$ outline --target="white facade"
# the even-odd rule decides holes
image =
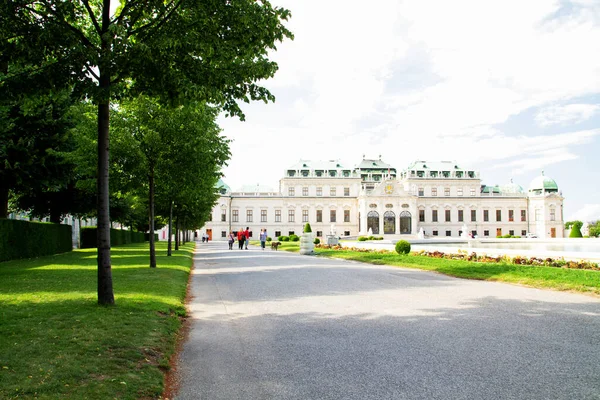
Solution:
[[[379,160],[363,160],[358,166],[349,168],[336,161],[320,162],[302,161],[285,170],[278,192],[232,192],[225,186],[221,191],[222,195],[213,209],[212,218],[203,229],[215,240],[226,240],[227,232],[249,227],[253,237],[257,237],[260,229],[265,228],[271,237],[301,233],[306,222],[310,223],[313,231],[317,237],[328,235],[333,229],[338,236],[354,236],[371,234],[380,236],[401,235],[415,236],[422,230],[426,237],[461,237],[470,234],[481,238],[505,235],[524,236],[529,233],[542,238],[563,237],[563,199],[554,181],[542,175],[533,180],[527,193],[518,185],[512,183],[493,187],[482,185],[479,172],[461,168],[453,162],[414,162],[397,177],[395,169]]]

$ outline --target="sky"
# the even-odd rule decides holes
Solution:
[[[507,184],[512,179],[526,189],[531,181],[542,173],[556,180],[564,198],[564,220],[600,221],[600,183],[598,179],[600,147],[600,0],[501,0],[456,0],[376,0],[368,3],[354,0],[273,0],[272,4],[290,9],[292,17],[286,25],[295,35],[295,40],[281,43],[271,57],[280,67],[275,77],[262,83],[276,96],[276,103],[242,104],[247,121],[220,116],[219,123],[225,136],[231,139],[232,157],[224,171],[224,181],[235,191],[245,185],[261,185],[277,190],[286,169],[300,160],[340,160],[350,166],[356,166],[363,158],[380,158],[401,171],[414,161],[455,161],[463,167],[480,171],[483,185]]]

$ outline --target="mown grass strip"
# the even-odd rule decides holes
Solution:
[[[381,265],[387,265],[433,271],[451,276],[470,279],[505,282],[525,285],[538,288],[584,292],[600,295],[600,271],[583,270],[538,266],[515,265],[503,263],[481,263],[458,260],[443,259],[412,255],[399,255],[394,252],[382,253],[370,253],[345,250],[315,249],[316,253],[321,256],[346,259]]]
[[[97,306],[96,277],[96,249],[85,249],[59,255],[0,263],[0,398],[28,398],[51,399],[65,398],[130,399],[157,398],[163,392],[164,370],[168,368],[168,359],[175,349],[176,337],[181,325],[179,317],[185,315],[184,302],[193,253],[194,243],[184,245],[170,257],[166,257],[166,244],[160,241],[157,245],[157,269],[149,268],[148,244],[134,244],[112,248],[113,279],[116,305],[112,307]]]

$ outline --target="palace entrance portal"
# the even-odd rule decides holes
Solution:
[[[395,222],[395,213],[392,211],[388,211],[384,213],[384,224],[383,231],[384,229],[384,234],[394,234],[396,233]]]
[[[400,215],[400,233],[403,234],[411,234],[412,230],[412,220],[411,213],[407,211],[403,211]]]
[[[367,231],[371,231],[373,235],[374,234],[379,234],[379,214],[375,211],[370,211],[367,216]]]

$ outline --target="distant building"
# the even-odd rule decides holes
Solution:
[[[233,192],[223,181],[218,184],[221,196],[213,210],[211,219],[201,231],[207,231],[213,240],[225,240],[228,232],[249,226],[255,239],[262,228],[266,228],[270,237],[302,233],[304,223],[309,222],[318,237],[328,235],[332,231],[339,236],[378,235],[382,236],[403,235],[416,236],[421,231],[426,237],[465,237],[470,235],[482,238],[492,238],[502,235],[524,236],[529,233],[541,238],[563,237],[563,198],[555,181],[543,174],[532,181],[527,191],[511,181],[507,185],[493,186],[482,185],[478,171],[463,168],[455,162],[447,161],[435,162],[415,161],[398,175],[395,168],[379,159],[364,158],[358,165],[351,167],[337,160],[325,161],[302,160],[286,169],[276,192],[250,186],[239,192]]]

